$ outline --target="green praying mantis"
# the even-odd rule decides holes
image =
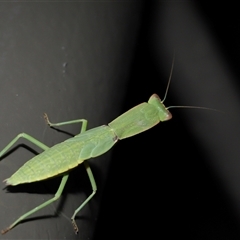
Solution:
[[[60,126],[69,124],[82,123],[80,134],[56,145],[50,148],[33,137],[25,133],[21,133],[14,138],[0,153],[0,157],[4,155],[20,138],[24,138],[44,150],[43,152],[29,160],[21,167],[9,178],[3,181],[8,185],[14,186],[19,184],[28,183],[45,180],[57,176],[62,176],[62,180],[54,197],[34,208],[21,216],[7,228],[1,231],[2,235],[6,233],[27,217],[57,200],[61,195],[69,176],[69,171],[74,168],[83,163],[86,169],[92,188],[92,193],[87,198],[74,212],[71,218],[75,233],[78,234],[78,228],[75,219],[76,214],[85,206],[96,193],[97,188],[93,174],[87,160],[102,155],[111,149],[116,142],[123,139],[134,136],[147,130],[164,121],[170,120],[172,116],[168,109],[172,107],[166,108],[163,103],[166,97],[169,86],[173,68],[173,63],[165,95],[162,102],[157,94],[153,94],[148,101],[140,104],[134,107],[118,117],[108,124],[87,130],[87,120],[83,119],[79,119],[65,122],[55,123],[51,123],[48,118],[47,114],[44,114],[44,118],[50,127]],[[205,109],[201,107],[195,107],[199,108]]]

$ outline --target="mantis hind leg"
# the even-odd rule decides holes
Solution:
[[[8,227],[0,232],[2,233],[3,234],[4,234],[10,230],[20,222],[30,215],[45,207],[58,199],[61,195],[67,181],[69,174],[67,173],[66,172],[62,178],[62,179],[58,189],[54,197],[38,206],[19,217],[17,220]],[[19,138],[24,138],[44,150],[46,150],[50,148],[44,144],[31,136],[25,133],[21,133],[14,138],[0,153],[0,157],[17,142]]]
[[[71,218],[75,233],[77,234],[78,232],[78,228],[75,219],[77,213],[90,201],[95,194],[97,190],[97,188],[95,180],[92,171],[86,159],[83,163],[87,172],[92,188],[92,192],[87,198],[74,212],[74,213]],[[47,114],[45,112],[44,117],[46,121],[49,126],[59,126],[71,124],[82,122],[82,125],[80,133],[82,133],[86,131],[87,129],[87,120],[83,119],[79,119],[65,122],[55,123],[51,123],[48,118]]]
[[[0,157],[10,149],[20,138],[23,138],[31,142],[42,149],[45,150],[49,149],[50,148],[38,140],[29,135],[25,133],[20,133],[0,152]]]
[[[43,203],[31,210],[21,216],[13,223],[10,226],[0,232],[3,234],[7,233],[10,230],[27,217],[32,214],[45,207],[55,201],[60,197],[65,186],[68,178],[69,176],[68,171],[62,178],[61,182],[57,191],[54,197]],[[76,209],[72,217],[71,217],[75,232],[76,233],[78,232],[78,228],[75,219],[76,214],[83,208],[94,195],[96,192],[97,188],[95,180],[90,167],[87,162],[86,160],[84,163],[93,191],[91,195]],[[44,144],[36,139],[25,133],[21,133],[14,138],[0,153],[0,157],[6,152],[16,143],[18,139],[22,137],[36,145],[46,151],[49,147]],[[51,123],[48,118],[46,114],[45,113],[44,117],[47,123],[51,126],[58,126],[82,122],[81,133],[85,131],[86,131],[87,125],[87,120],[83,119],[80,119],[66,122],[58,123]]]
[[[69,176],[69,175],[67,172],[62,178],[60,185],[54,197],[43,203],[29,211],[21,216],[13,223],[10,226],[0,232],[3,234],[7,233],[10,230],[16,225],[30,215],[45,207],[58,199],[61,195],[66,183]]]

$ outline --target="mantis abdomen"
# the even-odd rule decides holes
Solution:
[[[159,95],[153,94],[147,103],[142,103],[131,109],[108,124],[88,130],[48,149],[27,162],[9,178],[5,180],[7,185],[15,185],[32,182],[39,181],[57,176],[74,168],[85,160],[96,157],[103,154],[109,150],[118,140],[130,137],[145,131],[159,123],[161,121],[165,121],[171,118],[171,114],[165,107],[158,96]]]
[[[7,228],[1,231],[3,235],[28,216],[45,207],[60,197],[67,181],[69,174],[69,170],[82,163],[84,164],[92,186],[93,192],[74,212],[71,218],[75,232],[78,233],[78,229],[75,219],[76,214],[83,208],[96,192],[97,188],[91,169],[86,160],[103,154],[109,150],[119,140],[134,136],[153,127],[161,121],[166,121],[171,119],[172,115],[164,105],[156,94],[153,94],[147,103],[142,103],[131,109],[118,117],[107,125],[102,126],[87,130],[87,120],[83,119],[79,119],[66,122],[52,124],[45,113],[44,118],[50,126],[58,126],[82,122],[81,133],[65,141],[50,148],[36,139],[25,133],[22,133],[16,136],[0,153],[0,157],[20,138],[24,138],[28,140],[44,150],[44,151],[27,162],[9,178],[5,180],[7,185],[15,185],[43,180],[63,174],[62,179],[58,189],[54,197],[31,210],[21,216]]]
[[[32,182],[39,181],[53,177],[61,174],[73,168],[74,168],[85,160],[96,157],[106,152],[115,144],[117,140],[116,136],[109,126],[102,126],[91,129],[85,132],[56,145],[49,149],[36,156],[27,162],[14,173],[10,178],[6,179],[6,185],[15,185]]]

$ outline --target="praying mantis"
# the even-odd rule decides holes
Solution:
[[[75,233],[78,234],[78,228],[75,219],[76,215],[90,200],[95,194],[97,190],[96,183],[92,172],[87,160],[102,155],[108,151],[120,140],[134,136],[147,130],[164,121],[170,120],[172,116],[168,109],[172,107],[166,107],[163,103],[166,97],[169,86],[173,68],[173,64],[171,71],[165,95],[162,101],[157,94],[153,94],[148,101],[140,104],[134,107],[121,115],[108,124],[87,130],[87,119],[80,119],[57,123],[51,123],[46,113],[44,115],[46,122],[50,127],[56,127],[70,124],[81,123],[81,130],[79,134],[50,148],[33,137],[25,133],[18,134],[0,153],[0,157],[4,155],[20,138],[24,138],[44,150],[43,152],[28,161],[14,173],[11,177],[3,181],[8,185],[14,186],[19,184],[28,183],[45,180],[57,176],[62,176],[62,180],[54,197],[50,199],[22,215],[18,219],[5,229],[1,231],[2,235],[6,233],[27,217],[57,200],[61,195],[68,179],[70,170],[83,163],[86,169],[92,188],[92,193],[87,198],[74,212],[71,219]]]

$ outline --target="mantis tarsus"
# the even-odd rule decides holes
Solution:
[[[86,160],[103,154],[112,148],[117,141],[136,135],[153,127],[161,121],[165,121],[171,119],[171,114],[163,104],[157,94],[153,94],[147,103],[143,103],[136,106],[120,116],[108,124],[88,130],[86,130],[87,126],[87,120],[81,119],[66,122],[56,123],[51,123],[45,113],[44,118],[50,126],[58,126],[82,122],[81,133],[61,143],[57,144],[50,148],[41,142],[26,133],[22,133],[16,136],[0,153],[0,157],[7,151],[17,142],[19,138],[25,138],[45,151],[29,160],[21,167],[9,178],[3,181],[8,185],[15,185],[43,180],[54,177],[54,176],[63,175],[60,185],[54,197],[19,217],[15,222],[5,229],[1,231],[2,235],[6,233],[25,218],[43,208],[59,198],[61,195],[67,181],[71,169],[82,163],[84,163],[88,175],[90,180],[93,191],[91,195],[77,208],[71,218],[75,232],[76,234],[78,232],[78,228],[75,219],[76,214],[80,211],[93,196],[96,192],[97,188],[91,169]]]
[[[5,229],[1,231],[2,235],[6,233],[25,218],[58,199],[61,195],[66,183],[71,169],[82,163],[84,163],[88,175],[90,180],[93,191],[91,195],[77,208],[71,218],[74,228],[76,234],[78,232],[78,228],[75,219],[76,214],[80,211],[93,196],[96,192],[97,188],[91,169],[86,160],[103,154],[113,147],[113,146],[117,141],[136,135],[153,127],[161,121],[165,121],[171,119],[171,114],[163,104],[157,94],[153,94],[147,103],[143,103],[136,106],[120,116],[108,124],[88,130],[86,130],[87,126],[87,120],[81,119],[66,122],[56,123],[51,123],[45,113],[44,118],[50,126],[59,126],[82,122],[81,132],[76,136],[54,146],[50,148],[41,142],[26,133],[22,133],[16,136],[0,153],[0,157],[5,153],[17,142],[19,138],[24,138],[44,150],[45,151],[29,160],[21,167],[9,178],[3,181],[8,185],[15,185],[43,180],[54,177],[54,176],[63,175],[60,185],[54,197],[19,217],[15,222]]]
[[[171,72],[165,96],[163,101],[161,101],[157,94],[153,94],[147,102],[141,103],[118,117],[107,125],[102,126],[87,130],[87,120],[81,119],[58,123],[51,123],[45,113],[44,118],[49,126],[59,126],[77,123],[82,123],[80,134],[50,148],[41,142],[26,133],[22,133],[16,136],[0,153],[0,157],[4,154],[17,142],[19,138],[24,138],[44,150],[42,153],[32,158],[21,167],[9,178],[3,181],[8,185],[17,185],[19,184],[45,180],[46,179],[61,175],[62,179],[58,189],[54,197],[31,210],[21,216],[7,228],[1,231],[2,235],[10,230],[25,218],[50,204],[58,199],[61,195],[69,176],[69,171],[74,168],[83,163],[86,169],[92,188],[92,193],[75,211],[71,218],[75,232],[76,234],[78,232],[78,228],[75,219],[76,214],[83,208],[94,195],[96,193],[97,187],[91,169],[86,160],[99,156],[110,150],[117,141],[136,135],[149,129],[156,125],[161,121],[166,121],[171,119],[172,115],[164,105],[163,102],[165,100],[169,85],[172,73],[172,69]]]

